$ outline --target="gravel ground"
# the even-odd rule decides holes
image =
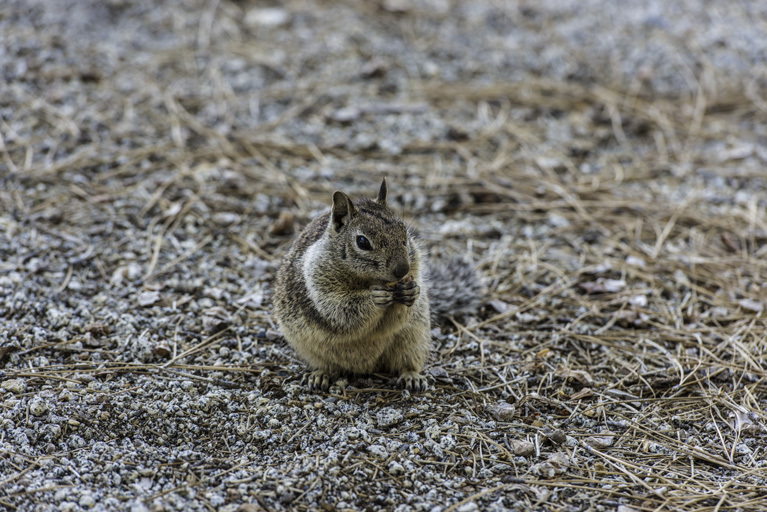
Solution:
[[[480,510],[765,510],[767,428],[767,345],[764,341],[767,267],[767,2],[452,1],[240,2],[25,1],[9,0],[0,5],[0,399],[0,505],[11,510],[211,510],[232,511],[325,510],[469,511]],[[434,326],[435,354],[427,369],[434,389],[413,397],[384,375],[341,380],[326,394],[307,394],[301,384],[302,365],[281,338],[269,316],[272,279],[295,231],[328,206],[333,189],[373,197],[383,174],[389,177],[391,201],[424,239],[435,259],[462,253],[474,260],[489,292],[475,310]]]

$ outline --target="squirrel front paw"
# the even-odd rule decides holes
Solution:
[[[407,306],[412,306],[418,298],[420,294],[420,288],[415,281],[411,280],[406,282],[398,282],[393,286],[384,284],[380,285],[372,285],[371,290],[374,303],[381,306],[387,306],[393,303],[400,303]]]
[[[381,306],[388,306],[394,302],[394,289],[382,284],[383,285],[373,285],[371,288],[372,297],[375,304]]]
[[[415,281],[411,280],[403,283],[399,281],[395,286],[393,295],[394,301],[408,306],[412,306],[418,298],[420,294],[420,288]]]

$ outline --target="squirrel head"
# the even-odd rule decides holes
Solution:
[[[333,254],[333,258],[355,281],[386,282],[398,281],[407,276],[411,269],[411,242],[404,222],[391,211],[387,205],[388,188],[384,177],[376,200],[364,199],[353,202],[344,192],[336,191],[333,195],[333,203],[326,235],[330,242],[327,246]]]

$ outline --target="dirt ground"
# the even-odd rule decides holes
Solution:
[[[546,511],[767,510],[767,2],[663,2],[444,0],[251,1],[9,0],[0,5],[0,508],[11,510],[254,511],[266,510]],[[270,315],[273,276],[296,231],[329,206],[333,190],[373,197],[383,175],[389,179],[390,202],[422,238],[433,261],[459,255],[472,259],[488,293],[469,311],[433,325],[434,353],[426,369],[432,390],[411,396],[385,374],[339,380],[328,393],[308,394],[300,381],[305,368],[282,339]]]

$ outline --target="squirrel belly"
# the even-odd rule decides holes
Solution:
[[[309,246],[296,262],[300,269],[309,299],[306,309],[297,318],[291,315],[281,315],[283,334],[299,356],[315,368],[333,373],[366,374],[378,371],[398,374],[403,370],[420,371],[429,351],[430,342],[426,337],[429,327],[423,320],[428,318],[428,300],[425,289],[421,287],[420,296],[412,306],[394,302],[384,307],[375,303],[366,282],[344,276],[332,262],[331,252],[325,247],[327,242],[321,238]],[[398,338],[415,337],[412,342],[424,348],[408,364],[405,358],[392,358],[391,347],[395,345]],[[418,270],[411,265],[411,275],[415,274],[414,279],[420,281]],[[425,328],[426,333],[409,332],[419,325]],[[420,319],[418,312],[425,312]],[[300,321],[291,323],[290,318]],[[295,323],[298,328],[292,330]]]
[[[396,374],[401,386],[414,391],[426,389],[427,383],[421,372],[431,350],[429,294],[422,270],[422,250],[404,223],[386,204],[387,184],[384,178],[376,200],[362,199],[353,202],[341,191],[334,192],[332,210],[312,220],[296,239],[282,263],[277,275],[274,298],[274,315],[287,342],[314,371],[308,377],[308,389],[326,389],[339,374],[366,374],[377,372]]]

